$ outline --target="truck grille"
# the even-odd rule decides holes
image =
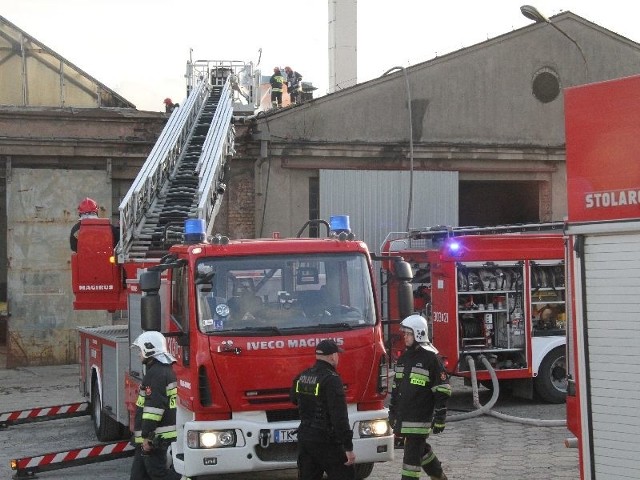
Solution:
[[[287,461],[295,462],[297,459],[297,443],[272,444],[265,448],[264,448],[259,445],[255,446],[256,454],[261,461],[276,461],[280,462]]]
[[[299,420],[299,413],[297,409],[287,409],[285,410],[270,410],[266,412],[268,422],[277,422],[284,421]]]
[[[274,389],[268,389],[252,391],[250,395],[245,392],[245,397],[248,403],[254,405],[259,405],[288,402],[290,401],[289,392],[289,388],[276,388]]]

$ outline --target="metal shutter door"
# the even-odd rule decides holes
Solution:
[[[588,353],[587,374],[591,397],[590,413],[593,436],[592,459],[597,479],[640,479],[640,462],[638,458],[640,448],[640,234],[619,234],[614,235],[590,235],[585,238],[585,259],[586,321]]]

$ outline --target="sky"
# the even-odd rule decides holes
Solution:
[[[4,0],[0,14],[33,37],[134,104],[139,110],[164,111],[163,101],[167,96],[180,104],[186,95],[185,70],[191,52],[193,60],[237,60],[254,63],[264,74],[271,75],[274,66],[290,66],[316,87],[315,98],[328,93],[328,0],[296,0],[288,2],[242,0]],[[548,17],[568,10],[614,32],[640,43],[638,24],[640,5],[628,0],[465,0],[358,0],[357,28],[358,82],[370,80],[397,66],[407,67],[498,36],[533,23],[521,14],[519,7],[527,1]]]

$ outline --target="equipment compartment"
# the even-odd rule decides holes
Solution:
[[[501,264],[491,262],[482,264],[474,263],[459,263],[456,270],[459,330],[459,355],[484,353],[496,369],[527,369],[526,340],[526,324],[524,312],[524,262]],[[460,367],[462,371],[468,369],[466,362],[461,362]]]

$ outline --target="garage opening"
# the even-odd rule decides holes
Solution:
[[[489,226],[522,223],[535,223],[540,222],[540,202],[539,198],[540,182],[506,181],[459,181],[459,226]]]

